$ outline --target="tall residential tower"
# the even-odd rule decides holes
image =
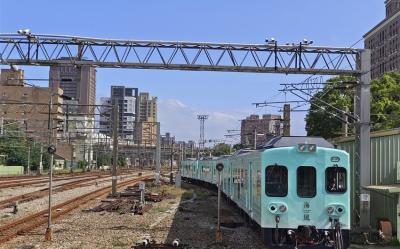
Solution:
[[[96,99],[96,68],[89,66],[56,65],[58,66],[51,66],[49,74],[50,79],[49,84],[50,88],[53,89],[61,88],[63,90],[63,94],[68,97],[78,101],[79,105],[95,105]],[[81,113],[88,114],[94,114],[94,107],[83,106],[79,108]]]
[[[138,88],[128,88],[124,86],[111,86],[111,97],[109,98],[101,97],[101,104],[106,105],[112,105],[117,104],[119,111],[119,133],[121,138],[132,140],[135,138],[135,132],[137,125],[137,116],[139,105]],[[107,119],[112,119],[109,109],[100,119],[100,132],[111,135],[111,127],[110,123]],[[102,108],[103,111],[106,108]]]

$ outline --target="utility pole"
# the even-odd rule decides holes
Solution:
[[[1,117],[0,120],[0,135],[3,135],[4,133],[4,129],[3,131],[4,127],[3,129],[4,125],[4,117]]]
[[[254,129],[254,148],[256,151],[257,147],[257,129]]]
[[[119,118],[118,109],[118,105],[115,103],[112,110],[113,114],[113,147],[112,156],[113,160],[112,165],[112,196],[116,196],[117,190],[117,173],[118,153],[118,116]]]
[[[70,173],[73,173],[73,161],[74,151],[74,147],[70,142],[71,148],[71,153],[70,168]]]
[[[140,125],[140,126],[138,125],[137,128],[137,133],[136,131],[138,142],[138,162],[140,169],[142,166],[141,161],[141,155],[142,151],[141,149],[142,143],[143,129],[142,131],[143,127],[143,123],[141,120]],[[140,128],[140,133],[141,133],[139,137],[139,126]],[[139,124],[140,123],[136,123],[138,124]]]
[[[30,172],[30,162],[31,152],[31,148],[29,144],[28,146],[28,151],[27,166],[27,173],[29,176]]]
[[[40,156],[39,169],[39,173],[40,175],[43,174],[43,146],[44,145],[40,144]]]
[[[85,164],[87,164],[86,155],[86,143],[83,143],[83,157]],[[84,167],[83,171],[86,171],[87,167],[87,165],[84,165],[85,169]]]
[[[160,122],[157,122],[157,136],[156,153],[156,185],[159,185],[160,183],[160,176],[161,158],[161,141],[160,126]]]
[[[283,111],[283,136],[290,136],[290,104],[284,104]]]
[[[342,135],[345,137],[349,136],[348,135],[348,115],[345,114],[349,112],[349,109],[346,105],[345,110],[345,111],[346,112],[342,113],[341,119],[342,118],[344,122],[342,122]]]
[[[174,141],[172,141],[171,146],[170,162],[170,182],[172,185],[173,181],[173,165],[174,149]]]
[[[355,141],[356,149],[355,153],[356,171],[356,176],[358,173],[360,178],[356,177],[356,207],[360,215],[360,228],[369,228],[371,224],[370,215],[370,193],[361,187],[371,185],[371,164],[370,157],[371,153],[370,148],[370,97],[371,69],[371,50],[363,50],[359,57],[360,65],[358,69],[361,71],[360,80],[356,88],[356,94],[354,100],[354,108],[356,116],[359,120],[356,124],[356,137]]]

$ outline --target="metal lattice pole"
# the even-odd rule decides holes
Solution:
[[[208,115],[198,115],[197,118],[200,122],[200,134],[199,145],[199,149],[200,151],[204,150],[205,143],[204,132],[204,128],[205,120],[208,119]]]

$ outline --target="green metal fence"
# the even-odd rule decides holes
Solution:
[[[16,175],[20,175],[24,174],[24,167],[22,166],[1,166],[0,164],[0,176],[5,176],[12,175],[10,176]]]
[[[394,130],[375,132],[371,134],[371,185],[386,185],[396,183],[397,179],[397,166],[400,161],[400,129],[394,129]],[[371,191],[371,225],[374,225],[377,220],[384,217],[389,219],[392,223],[393,228],[397,228],[397,199],[396,195],[387,195],[380,193]],[[347,151],[350,155],[350,161],[352,168],[351,172],[352,182],[351,205],[355,208],[355,176],[356,178],[354,163],[355,146],[354,137],[340,138],[334,142],[338,147],[340,149]],[[357,216],[356,212],[352,212],[352,221],[354,222]]]

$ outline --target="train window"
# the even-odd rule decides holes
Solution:
[[[346,169],[342,167],[334,166],[336,167],[328,167],[326,170],[326,188],[327,192],[334,193],[342,193],[346,192],[347,188],[347,184],[346,180],[347,174]]]
[[[316,170],[314,167],[306,166],[299,166],[297,170],[297,195],[300,197],[306,198],[310,198],[315,197],[316,193]]]
[[[266,185],[265,189],[266,193],[268,196],[277,197],[283,197],[287,196],[288,190],[288,171],[286,167],[285,166],[275,165],[271,165],[266,168]]]

